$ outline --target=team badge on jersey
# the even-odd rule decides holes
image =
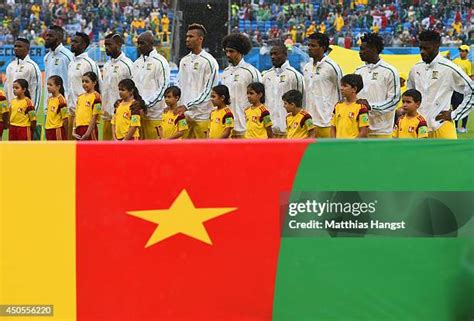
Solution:
[[[215,123],[219,124],[221,120],[220,118],[216,117],[215,119]]]
[[[60,63],[60,59],[58,58],[56,58],[54,64],[56,66],[58,66]]]
[[[199,62],[195,62],[193,66],[193,70],[198,70],[199,66]]]
[[[119,69],[119,66],[114,66],[113,74],[114,73],[118,73]]]
[[[150,63],[149,62],[146,66],[146,70],[151,70],[152,68],[152,64]]]
[[[379,73],[376,72],[372,73],[372,79],[370,80],[377,80],[378,76],[378,74]]]
[[[320,73],[321,67],[319,66],[317,67],[316,68],[316,73],[315,71],[316,75],[320,75]]]
[[[294,129],[298,127],[298,123],[296,122],[295,121],[292,125],[293,130]]]
[[[78,63],[76,66],[76,70],[80,70],[81,63]]]
[[[252,121],[254,122],[258,122],[258,120],[257,116],[252,116]]]
[[[280,78],[280,83],[282,83],[286,81],[286,75],[282,74],[279,78]]]
[[[130,114],[128,112],[124,112],[123,116],[125,119],[129,119],[130,118]]]
[[[89,101],[86,102],[86,107],[90,107],[91,106],[91,102]]]
[[[354,119],[355,115],[353,112],[349,112],[349,115],[348,115],[350,119]]]
[[[408,131],[410,133],[416,132],[415,131],[415,127],[411,126],[409,126]]]
[[[171,118],[168,119],[168,124],[173,124],[174,122],[175,121]]]
[[[235,74],[234,77],[234,82],[238,82],[240,77],[240,75],[239,74]]]
[[[24,68],[24,66],[19,66],[19,69],[17,69],[17,72],[22,72]]]
[[[435,80],[439,79],[439,72],[435,70],[433,70],[432,73],[432,79]]]

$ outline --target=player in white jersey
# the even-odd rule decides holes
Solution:
[[[223,37],[222,48],[225,50],[226,56],[230,64],[224,71],[221,78],[222,83],[228,87],[231,101],[230,107],[234,116],[234,126],[232,138],[243,138],[246,130],[245,110],[249,105],[247,97],[247,87],[250,83],[257,82],[261,82],[261,76],[259,71],[253,66],[245,61],[244,56],[252,49],[252,44],[249,38],[243,34],[235,33]]]
[[[423,61],[415,65],[410,72],[407,87],[416,89],[422,93],[422,102],[418,111],[426,118],[428,125],[430,138],[456,139],[457,136],[453,120],[460,120],[468,115],[474,103],[474,82],[456,65],[439,54],[439,48],[441,41],[439,33],[430,30],[421,32],[418,37],[421,56]],[[451,111],[451,98],[454,91],[464,94],[464,99],[455,111]]]
[[[82,86],[82,76],[87,72],[94,72],[97,76],[99,80],[99,88],[103,87],[102,86],[100,70],[94,60],[89,57],[86,50],[90,43],[89,37],[86,33],[77,32],[71,43],[71,50],[74,55],[73,61],[70,64],[68,70],[68,95],[67,99],[68,103],[69,118],[68,139],[73,140],[72,133],[76,109],[77,99],[78,97],[85,92]]]
[[[68,67],[74,57],[73,53],[61,44],[64,38],[64,31],[60,26],[54,25],[47,30],[45,38],[45,47],[51,50],[44,56],[45,74],[45,80],[43,90],[44,97],[43,106],[46,115],[47,103],[49,96],[47,89],[47,79],[54,75],[61,77],[65,91],[65,97],[67,100],[68,94]]]
[[[369,138],[378,138],[391,139],[394,126],[395,112],[398,103],[401,97],[400,77],[398,71],[392,66],[381,59],[380,55],[384,47],[383,40],[377,33],[370,33],[364,35],[361,39],[359,55],[365,65],[357,69],[354,73],[362,76],[364,85],[362,90],[358,93],[359,101],[365,104],[369,109]]]
[[[123,44],[122,37],[118,34],[114,33],[106,36],[104,41],[106,53],[110,58],[105,64],[102,70],[103,78],[101,93],[102,98],[103,116],[104,125],[102,133],[103,137],[102,140],[113,140],[111,121],[115,110],[115,102],[120,99],[118,87],[119,82],[124,79],[132,79],[133,62],[120,50]]]
[[[189,130],[185,137],[188,138],[206,138],[208,129],[210,114],[213,107],[210,98],[212,88],[218,84],[218,73],[219,67],[217,62],[212,55],[203,50],[202,46],[206,33],[206,29],[201,24],[191,24],[188,28],[186,35],[186,47],[192,51],[181,59],[179,67],[178,82],[182,93],[181,100],[181,104],[178,108],[178,112],[184,111],[188,121]]]
[[[158,53],[154,47],[154,38],[152,33],[148,31],[139,35],[137,45],[140,56],[134,63],[134,80],[139,91],[146,104],[147,108],[142,124],[144,132],[144,139],[159,139],[159,128],[161,124],[163,109],[166,107],[164,99],[164,93],[169,84],[170,78],[170,69],[168,61],[164,57]]]
[[[266,106],[270,112],[272,123],[273,138],[286,138],[286,121],[287,113],[282,98],[285,93],[291,90],[297,90],[302,93],[303,93],[304,84],[303,77],[298,71],[289,64],[287,47],[282,42],[273,46],[270,51],[273,68],[263,72],[262,76],[266,94]]]
[[[330,138],[331,126],[330,124],[335,104],[342,100],[340,88],[340,83],[343,73],[339,65],[326,54],[329,48],[329,38],[324,33],[314,33],[308,37],[308,55],[312,58],[310,62],[304,66],[303,72],[305,85],[305,101],[304,107],[310,114],[316,127],[315,133],[317,138]]]
[[[14,50],[16,58],[12,60],[6,69],[6,78],[5,87],[6,97],[9,102],[15,98],[13,91],[13,82],[18,79],[25,79],[28,83],[29,90],[31,95],[31,99],[35,107],[36,111],[38,111],[41,95],[41,89],[42,87],[40,70],[37,64],[29,57],[30,44],[28,40],[23,38],[19,38],[15,41]]]

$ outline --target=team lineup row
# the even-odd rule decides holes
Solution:
[[[252,120],[258,120],[267,137],[291,137],[289,120],[301,113],[300,128],[306,128],[306,137],[345,137],[337,127],[338,121],[345,119],[348,125],[366,129],[349,136],[390,138],[394,129],[395,111],[401,98],[400,78],[397,70],[379,57],[384,43],[377,34],[363,35],[359,58],[366,63],[352,74],[344,76],[338,64],[326,55],[329,48],[329,38],[317,32],[308,38],[308,52],[312,60],[304,67],[302,75],[288,63],[286,46],[276,44],[271,51],[273,67],[262,74],[242,58],[252,48],[249,39],[242,34],[230,34],[223,39],[223,47],[230,64],[223,72],[220,82],[224,87],[219,86],[218,64],[211,55],[201,48],[207,31],[201,25],[191,24],[186,35],[186,46],[191,52],[180,60],[177,88],[169,88],[170,72],[168,62],[153,48],[154,38],[150,32],[141,33],[137,43],[140,56],[134,63],[121,52],[122,38],[117,34],[109,34],[105,40],[106,53],[111,59],[103,66],[102,75],[97,65],[85,52],[90,42],[86,34],[77,33],[71,44],[71,52],[62,46],[63,30],[56,26],[49,27],[46,38],[46,47],[52,49],[45,57],[46,85],[42,88],[38,66],[28,57],[29,43],[23,39],[18,39],[15,44],[16,59],[7,67],[6,96],[10,113],[10,133],[16,131],[13,115],[25,117],[34,123],[34,111],[38,111],[42,89],[57,98],[62,81],[65,98],[47,100],[44,104],[47,109],[45,127],[60,132],[49,123],[51,109],[68,120],[67,125],[60,121],[53,125],[64,128],[61,138],[96,139],[96,123],[103,118],[103,140],[138,138],[153,139],[166,138],[166,123],[174,124],[181,138],[204,138],[210,136],[210,121],[217,110],[227,109],[232,116],[232,127],[227,137],[253,137]],[[474,101],[473,82],[459,67],[439,54],[440,36],[436,31],[423,31],[419,36],[422,62],[415,65],[410,72],[407,87],[412,90],[403,101],[404,107],[396,114],[405,114],[402,119],[419,122],[417,127],[410,123],[407,130],[411,133],[417,128],[434,138],[457,138],[453,121],[467,117]],[[18,92],[27,88],[31,94],[31,102],[17,109]],[[118,119],[136,129],[132,135],[118,135]],[[451,97],[455,91],[464,95],[457,109],[451,112]],[[172,105],[167,96],[179,99]],[[4,112],[3,127],[9,124]],[[213,121],[230,123],[218,117]],[[29,128],[21,135],[28,137]],[[219,105],[218,99],[229,103]],[[18,80],[25,80],[26,84],[21,84]],[[261,96],[253,100],[252,95]]]

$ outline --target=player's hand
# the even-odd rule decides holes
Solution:
[[[177,113],[184,113],[186,111],[186,107],[183,105],[181,105],[177,107],[176,112]]]
[[[404,112],[403,108],[399,108],[401,109],[397,109],[396,112],[397,117],[400,117],[404,115],[405,114],[405,110]]]
[[[75,139],[80,140],[81,140],[82,136],[79,135],[75,133],[72,133],[72,135]]]
[[[81,140],[88,140],[90,136],[90,134],[86,134],[88,133],[84,134],[80,139]]]
[[[451,115],[451,111],[442,111],[436,116],[435,120],[440,121],[444,120],[447,121],[451,121],[452,119]]]
[[[190,117],[189,116],[185,114],[185,116],[187,123],[191,125],[195,123],[195,120]]]
[[[359,99],[355,102],[358,104],[364,105],[368,110],[372,110],[371,109],[369,102],[365,99]]]

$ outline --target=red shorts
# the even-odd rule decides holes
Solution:
[[[3,121],[2,123],[0,120],[0,142],[2,139],[4,127]]]
[[[78,135],[82,136],[87,132],[88,126],[78,126],[75,131]],[[96,125],[87,141],[88,140],[92,140],[97,141],[98,139],[98,129]]]
[[[45,130],[46,134],[46,138],[48,141],[51,140],[67,140],[66,131],[64,127],[60,127],[60,128],[47,129]]]
[[[9,140],[12,141],[28,141],[32,140],[31,127],[22,127],[10,125],[9,128]]]

